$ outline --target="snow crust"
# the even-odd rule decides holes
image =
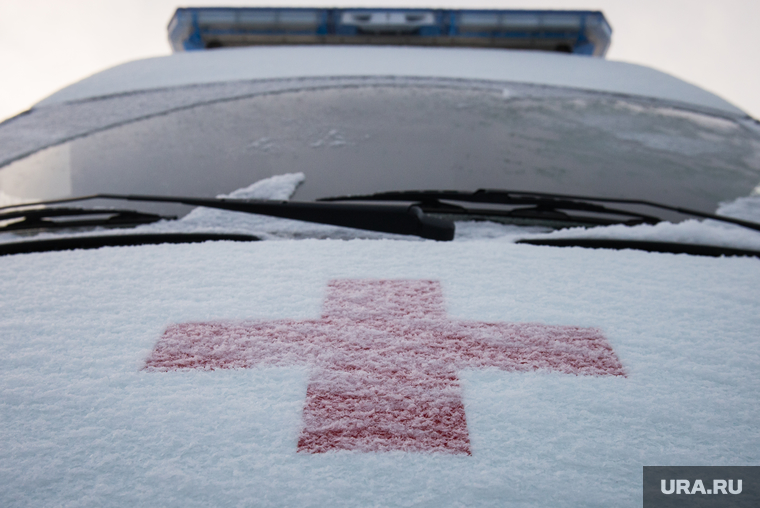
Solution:
[[[669,100],[717,110],[734,115],[746,116],[740,109],[715,95],[664,73],[643,66],[583,56],[530,51],[458,48],[438,48],[355,46],[275,46],[224,49],[211,51],[185,52],[126,63],[101,72],[63,89],[40,102],[36,107],[130,92],[195,84],[218,83],[231,81],[315,77],[376,76],[425,77],[507,81],[574,88]]]
[[[179,229],[188,229],[196,231],[228,231],[232,230],[249,234],[253,231],[262,232],[276,226],[281,222],[292,222],[256,215],[232,212],[202,207],[198,207],[180,219]],[[247,187],[236,190],[228,194],[217,195],[217,198],[248,199],[288,200],[305,178],[304,173],[294,173],[274,176],[254,183]],[[155,226],[150,229],[166,230],[167,228],[174,230],[174,224],[166,223]]]
[[[728,202],[722,203],[716,211],[717,214],[756,222],[760,221],[760,186],[757,187],[750,196],[744,197]]]
[[[703,221],[691,219],[678,223],[664,222],[654,225],[645,224],[636,226],[615,225],[591,228],[572,228],[554,231],[546,234],[529,235],[533,238],[584,238],[607,239],[622,239],[673,242],[741,248],[760,251],[760,231],[756,231],[737,225],[708,219]],[[715,214],[760,223],[760,196],[747,196],[720,205]]]
[[[0,257],[3,282],[0,303],[0,500],[3,506],[546,506],[635,506],[640,504],[642,465],[760,465],[760,347],[759,260],[531,246],[475,239],[463,243],[317,240],[146,246]],[[507,372],[490,368],[459,371],[472,455],[336,452],[309,454],[296,452],[309,376],[307,368],[266,366],[231,370],[151,372],[142,369],[160,337],[171,324],[223,320],[316,320],[323,311],[330,279],[440,280],[448,317],[458,320],[591,327],[601,330],[624,367],[627,376],[577,376],[561,372]]]

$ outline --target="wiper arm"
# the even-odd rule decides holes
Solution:
[[[13,211],[13,212],[0,213],[0,222],[10,222],[0,227],[0,232],[36,229],[59,229],[77,227],[114,227],[133,226],[152,223],[162,220],[173,220],[177,217],[164,216],[131,210],[111,209],[59,208],[36,208],[34,209]]]
[[[519,219],[531,219],[601,225],[621,223],[632,225],[644,223],[653,224],[660,222],[660,218],[649,215],[607,207],[594,203],[541,196],[520,195],[507,191],[488,191],[480,190],[474,192],[452,191],[404,191],[324,198],[319,201],[407,201],[416,202],[426,213],[481,215]],[[455,205],[442,201],[453,201],[503,205],[519,207],[508,210],[501,210],[492,208],[480,209]],[[569,215],[564,211],[579,211],[597,214],[621,216],[623,220],[587,216]]]
[[[423,238],[444,241],[454,240],[454,223],[450,221],[428,216],[416,205],[406,205],[308,202],[211,198],[107,194],[95,194],[86,196],[3,207],[0,210],[30,206],[48,205],[96,199],[111,199],[132,201],[174,203],[255,214],[387,233],[418,236]]]
[[[760,224],[730,217],[706,213],[691,209],[667,205],[645,200],[594,197],[519,191],[481,189],[473,192],[451,191],[405,191],[325,198],[319,201],[407,201],[416,202],[426,212],[449,210],[448,213],[455,213],[453,208],[441,203],[440,200],[508,205],[531,205],[535,208],[512,210],[506,214],[513,217],[528,217],[532,212],[536,218],[544,217],[563,220],[560,214],[552,218],[552,213],[561,213],[561,210],[575,210],[606,214],[628,216],[634,220],[624,221],[628,224],[646,223],[655,224],[662,221],[656,217],[623,210],[606,207],[595,203],[611,203],[646,206],[676,212],[687,215],[735,224],[754,230],[760,231]],[[576,220],[568,216],[565,220]]]

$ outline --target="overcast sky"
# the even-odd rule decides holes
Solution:
[[[602,10],[613,27],[612,45],[607,55],[608,59],[642,64],[664,71],[714,92],[758,118],[760,112],[760,0],[478,0],[471,2],[460,0],[417,0],[413,3],[396,0],[266,1],[210,0],[198,1],[152,0],[0,0],[0,66],[3,78],[0,82],[0,120],[25,110],[54,91],[103,69],[131,60],[170,53],[166,35],[166,26],[176,7],[200,5],[297,6],[408,6],[462,8],[541,8]]]

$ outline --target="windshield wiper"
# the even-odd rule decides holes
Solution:
[[[57,229],[87,227],[123,227],[154,223],[161,220],[175,220],[176,216],[164,216],[131,210],[112,209],[60,208],[35,208],[26,210],[19,210],[11,212],[0,213],[0,223],[5,222],[6,224],[0,226],[0,232],[36,229]]]
[[[644,200],[593,197],[520,191],[482,189],[472,192],[436,190],[387,192],[364,195],[358,195],[324,198],[319,201],[396,201],[415,202],[425,213],[435,213],[497,216],[595,224],[610,224],[621,223],[629,225],[645,224],[655,224],[662,221],[657,217],[603,206],[596,203],[610,203],[645,206],[734,224],[760,231],[760,224],[735,218],[701,212],[696,210],[672,206]],[[505,211],[486,209],[475,209],[449,204],[441,201],[465,202],[511,206],[528,206]],[[565,214],[565,210],[630,217],[626,220],[613,220]]]
[[[454,240],[454,222],[426,215],[421,208],[415,205],[305,202],[216,198],[106,194],[95,194],[85,196],[3,207],[0,210],[31,206],[49,205],[96,199],[108,199],[149,202],[175,203],[262,215],[351,228],[403,235],[412,235],[434,240],[447,241]]]
[[[760,251],[712,245],[694,244],[679,242],[669,242],[628,239],[582,238],[530,238],[516,241],[515,243],[541,246],[564,247],[576,247],[596,249],[602,249],[625,250],[630,249],[651,252],[717,257],[725,256],[730,257],[755,257],[760,258]]]
[[[261,240],[257,237],[250,235],[215,233],[167,233],[163,233],[75,236],[67,236],[60,238],[51,238],[40,240],[27,240],[18,242],[0,243],[0,256],[42,252],[87,249],[95,249],[105,247],[119,247],[144,245],[173,244],[200,243],[210,241],[224,241],[247,242]]]

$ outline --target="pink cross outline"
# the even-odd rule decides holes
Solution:
[[[626,376],[621,363],[599,329],[526,323],[492,323],[450,320],[446,315],[443,293],[439,282],[424,280],[337,280],[330,282],[321,319],[230,322],[186,323],[169,326],[146,361],[146,370],[163,371],[182,369],[225,369],[306,364],[312,367],[303,414],[303,427],[298,443],[298,452],[319,453],[333,450],[441,452],[471,454],[463,400],[457,370],[495,368],[510,371],[546,370],[578,375]]]

